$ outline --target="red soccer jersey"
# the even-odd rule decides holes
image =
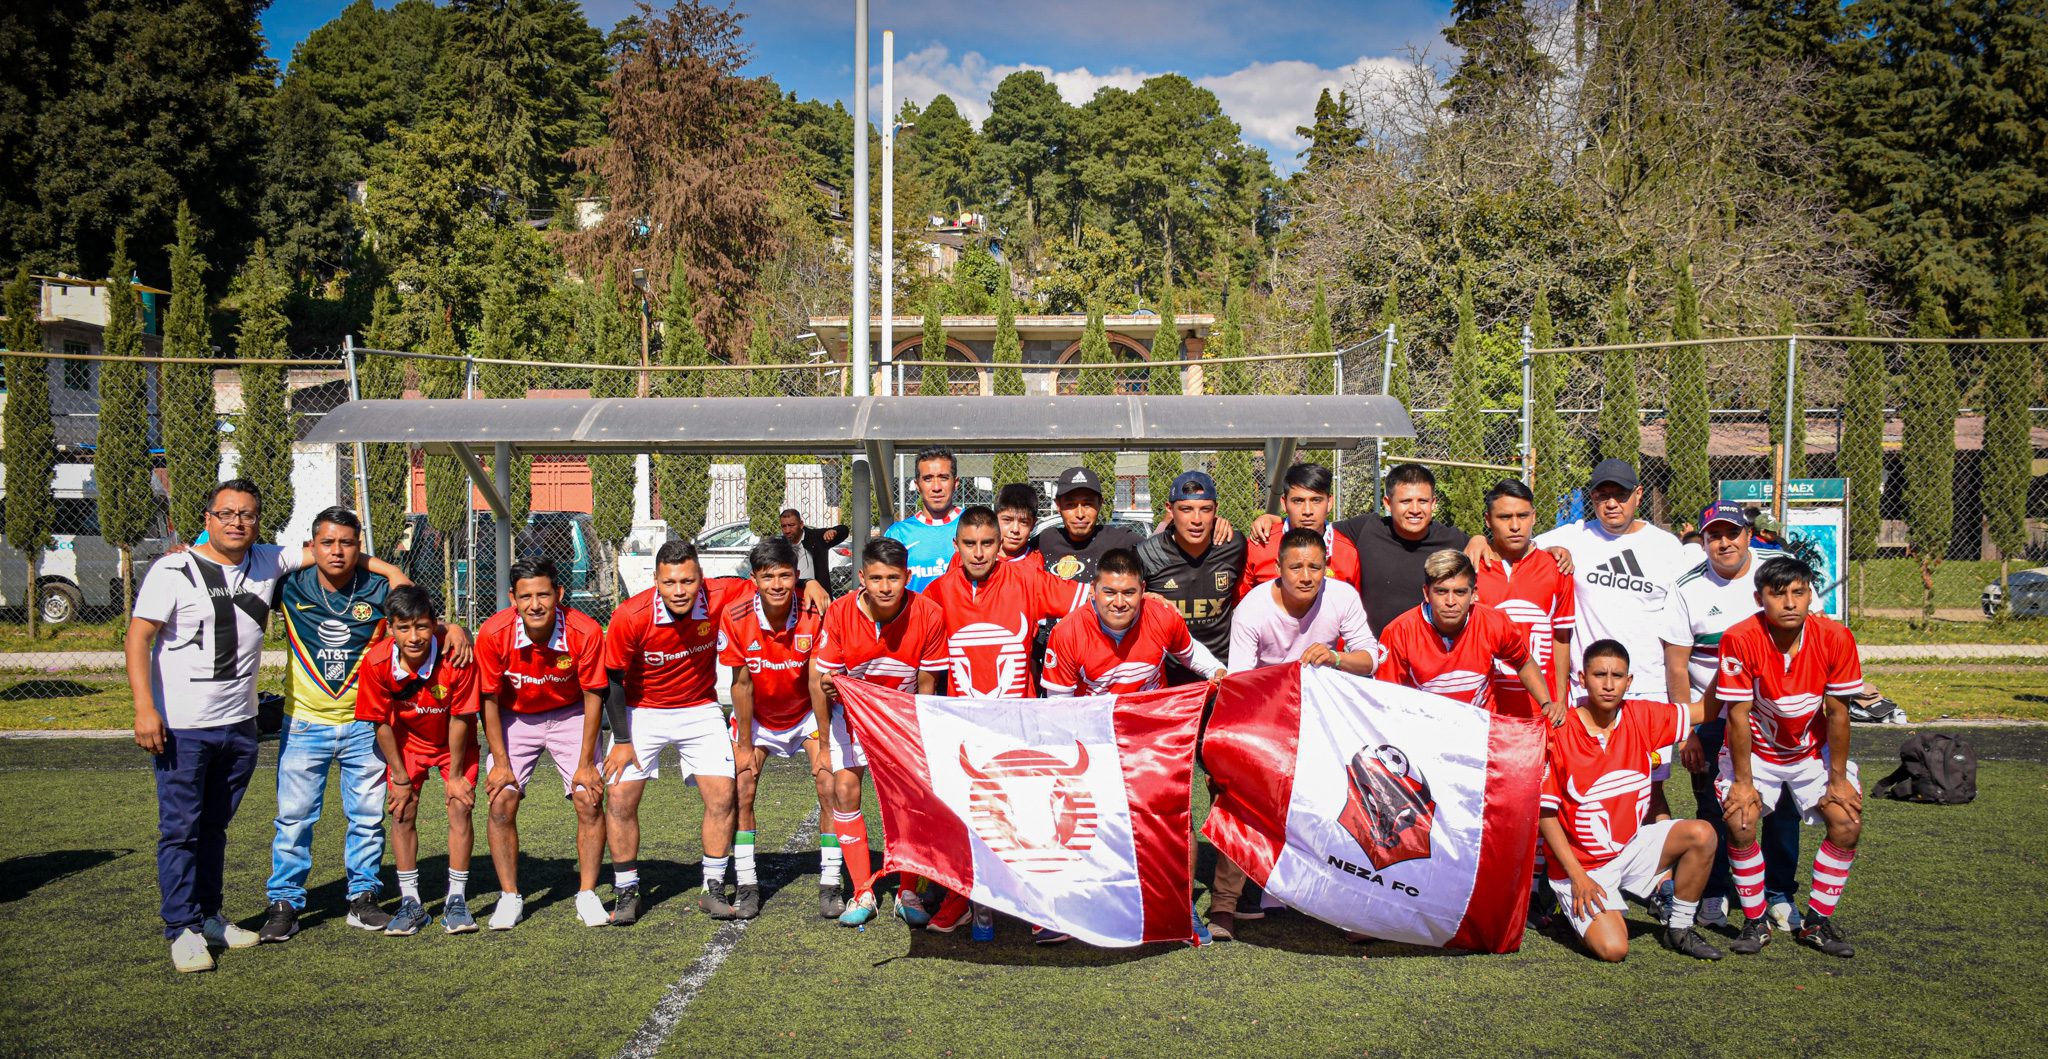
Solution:
[[[1278,553],[1280,541],[1289,528],[1284,522],[1271,531],[1263,543],[1247,540],[1244,571],[1237,588],[1240,601],[1255,587],[1274,580],[1279,576]],[[1326,525],[1324,536],[1326,547],[1326,578],[1357,586],[1360,576],[1359,556],[1350,538],[1335,532],[1334,526]]]
[[[1398,616],[1379,635],[1384,658],[1374,677],[1504,713],[1490,698],[1491,672],[1498,661],[1519,668],[1529,657],[1528,643],[1520,626],[1499,611],[1475,602],[1463,630],[1449,644],[1436,630],[1419,606]]]
[[[1163,660],[1169,657],[1192,671],[1194,644],[1184,621],[1172,606],[1151,598],[1144,598],[1135,624],[1119,642],[1104,632],[1094,608],[1083,608],[1059,622],[1051,633],[1044,659],[1043,681],[1048,695],[1093,695],[1135,693],[1163,687]]]
[[[813,663],[826,673],[841,673],[885,687],[915,693],[918,672],[943,673],[948,669],[945,621],[936,604],[914,591],[898,615],[884,626],[871,619],[858,606],[864,593],[857,591],[835,600],[825,613]]]
[[[489,618],[475,636],[474,652],[479,694],[497,696],[500,706],[512,712],[539,713],[581,703],[583,690],[602,692],[609,684],[603,663],[604,632],[597,622],[576,609],[558,608],[552,638],[546,645],[530,642],[518,612],[508,607]]]
[[[734,600],[752,595],[751,579],[713,578],[703,583],[687,618],[674,616],[653,587],[628,599],[615,611],[605,636],[604,667],[623,672],[628,704],[637,708],[674,709],[716,704],[716,669],[718,661],[718,614]]]
[[[1636,833],[1651,799],[1652,754],[1682,740],[1689,731],[1687,707],[1648,700],[1628,700],[1621,706],[1619,718],[1603,744],[1588,731],[1579,713],[1570,714],[1563,726],[1551,731],[1540,799],[1541,809],[1554,811],[1581,866],[1589,871],[1616,857]],[[1559,881],[1569,877],[1556,859],[1549,861],[1549,878]]]
[[[950,672],[948,694],[957,697],[1036,697],[1037,687],[1029,663],[1032,640],[1041,621],[1060,619],[1075,611],[1088,598],[1089,586],[1060,578],[1032,565],[997,562],[984,582],[978,585],[969,580],[960,562],[924,590],[924,595],[939,608],[945,621]]]
[[[387,638],[372,645],[366,652],[359,670],[355,715],[358,720],[389,724],[407,756],[433,758],[449,751],[448,729],[450,716],[472,716],[480,713],[475,666],[457,667],[450,664],[437,643],[431,645],[428,660],[421,673],[412,673],[397,656],[395,641]]]
[[[1560,571],[1553,556],[1541,549],[1534,548],[1520,561],[1510,564],[1490,560],[1479,563],[1477,589],[1479,602],[1496,609],[1520,626],[1527,635],[1529,652],[1543,670],[1546,686],[1555,687],[1555,672],[1560,660],[1555,657],[1554,642],[1561,632],[1567,636],[1575,621],[1575,593],[1572,580]],[[1493,696],[1499,712],[1519,716],[1534,716],[1535,707],[1516,670],[1496,661],[1493,673]]]
[[[719,661],[730,667],[748,669],[752,691],[754,718],[762,728],[772,731],[784,731],[800,723],[811,711],[806,667],[816,646],[824,615],[798,598],[792,599],[788,616],[780,628],[770,628],[757,594],[752,598],[729,604],[721,613],[719,633]]]
[[[1808,615],[1801,643],[1791,655],[1779,653],[1759,613],[1738,623],[1719,640],[1720,666],[1717,681],[1719,698],[1727,702],[1751,701],[1749,714],[1753,753],[1767,762],[1783,764],[1819,757],[1827,739],[1823,695],[1846,697],[1862,694],[1863,683],[1857,646],[1852,633],[1845,626],[1819,613]]]

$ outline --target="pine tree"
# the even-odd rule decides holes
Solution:
[[[474,352],[478,360],[518,360],[535,359],[527,353],[525,330],[509,284],[501,282],[492,285],[486,292]],[[518,399],[526,396],[534,369],[525,366],[501,364],[479,364],[478,369],[478,391],[487,399]],[[520,454],[512,457],[509,477],[510,491],[504,498],[514,527],[523,526],[530,508],[533,456]]]
[[[1463,462],[1484,462],[1484,390],[1469,272],[1461,264],[1459,293],[1456,305],[1458,323],[1452,353],[1453,388],[1448,413],[1448,458]],[[1485,473],[1475,468],[1452,467],[1447,475],[1447,521],[1468,532],[1482,532]]]
[[[1786,347],[1782,345],[1771,352],[1770,390],[1767,396],[1767,435],[1772,445],[1784,445],[1788,418],[1786,407],[1786,370],[1790,366]],[[1794,378],[1793,385],[1791,422],[1792,426],[1792,441],[1788,464],[1788,478],[1802,478],[1808,475],[1807,455],[1805,451],[1805,408],[1803,378]],[[1792,335],[1797,326],[1792,304],[1782,300],[1778,302],[1777,329],[1779,334]]]
[[[1077,393],[1083,396],[1113,396],[1116,392],[1115,373],[1105,368],[1116,363],[1108,342],[1102,306],[1099,302],[1091,306],[1078,353],[1079,364],[1095,368],[1078,372]],[[1105,505],[1114,505],[1117,455],[1114,451],[1097,450],[1083,453],[1082,463],[1103,483],[1106,494],[1104,500]]]
[[[1216,342],[1209,347],[1216,359],[1224,361],[1205,368],[1205,387],[1211,395],[1239,395],[1248,391],[1248,374],[1243,363],[1228,360],[1245,356],[1243,313],[1244,292],[1233,281],[1225,303],[1224,323]],[[1233,449],[1218,453],[1215,475],[1220,498],[1219,514],[1237,527],[1248,528],[1263,508],[1264,498],[1250,451]]]
[[[637,360],[636,338],[622,311],[618,290],[607,274],[586,290],[580,327],[583,354],[593,369],[590,373],[590,391],[592,398],[627,398],[636,392],[636,378],[632,372],[608,369],[629,367]],[[634,502],[634,458],[628,454],[606,454],[589,456],[592,491],[592,519],[598,539],[618,543],[631,531]]]
[[[1987,345],[1982,375],[1984,387],[1984,424],[1981,456],[1983,479],[1981,496],[1990,540],[2000,553],[2004,599],[2010,601],[2009,560],[2022,553],[2027,541],[2025,519],[2033,449],[2030,440],[2029,395],[2039,392],[2034,383],[2034,358],[2031,347],[2018,342]],[[2019,283],[2007,276],[1992,316],[1994,336],[2016,338],[2027,335]]]
[[[1634,349],[1605,352],[1603,364],[1603,398],[1600,416],[1601,458],[1621,458],[1636,466],[1640,456],[1640,401],[1637,377],[1637,353]],[[1612,345],[1634,343],[1629,317],[1630,307],[1626,284],[1618,283],[1611,300],[1605,327],[1605,343]]]
[[[1577,481],[1583,480],[1583,445],[1566,430],[1558,408],[1560,382],[1565,368],[1558,354],[1536,354],[1532,366],[1533,410],[1532,443],[1536,451],[1535,480],[1530,484],[1537,498],[1535,515],[1539,530],[1555,526]],[[1554,348],[1555,330],[1546,287],[1538,286],[1530,322],[1532,349]]]
[[[1848,345],[1839,472],[1849,481],[1850,505],[1847,537],[1849,558],[1859,561],[1874,558],[1881,524],[1881,495],[1883,475],[1882,440],[1885,422],[1886,348],[1874,342],[1855,342]],[[1867,303],[1860,291],[1851,302],[1843,333],[1852,336],[1866,336],[1874,333]]]
[[[1924,590],[1922,618],[1931,621],[1934,615],[1934,573],[1944,560],[1952,538],[1955,513],[1953,481],[1955,461],[1954,430],[1960,398],[1948,344],[1918,343],[1907,346],[1906,369],[1904,374],[1902,455],[1906,480],[1909,548],[1918,562]],[[1951,332],[1946,310],[1938,298],[1925,298],[1915,317],[1913,333],[1916,337],[1947,338]]]
[[[40,608],[35,592],[42,555],[52,542],[53,506],[49,502],[55,463],[54,431],[49,390],[49,361],[40,357],[12,358],[7,373],[8,392],[4,420],[0,425],[0,465],[4,465],[6,489],[13,502],[5,504],[5,538],[25,559],[30,598],[24,607],[28,636],[35,639]],[[0,337],[9,351],[34,353],[45,352],[36,291],[25,263],[4,290],[5,331]]]
[[[95,445],[93,474],[98,497],[101,535],[120,552],[123,616],[131,614],[134,595],[133,548],[148,536],[153,513],[152,468],[148,437],[147,366],[139,360],[107,360],[99,372],[99,414]],[[139,300],[132,281],[133,264],[128,257],[125,232],[117,231],[107,290],[107,319],[102,352],[110,357],[141,357],[144,353],[141,338]]]
[[[1401,323],[1400,301],[1397,278],[1389,275],[1380,323],[1382,334],[1392,333],[1394,338],[1387,378],[1387,395],[1394,397],[1404,410],[1412,407],[1412,380],[1409,369],[1407,345],[1410,339]],[[1415,437],[1386,439],[1384,452],[1390,461],[1414,456],[1418,450]],[[1377,499],[1380,483],[1372,483],[1372,495]],[[1383,476],[1387,469],[1383,467],[1379,471]]]
[[[704,530],[708,514],[710,483],[710,459],[706,455],[657,453],[652,458],[652,469],[665,523],[678,535],[691,540]],[[689,285],[686,259],[678,254],[664,307],[659,362],[667,366],[703,365],[711,362],[708,346],[697,324],[693,293]],[[659,397],[692,398],[704,396],[704,372],[670,371],[656,374],[652,391]]]
[[[944,396],[950,394],[950,372],[944,365],[948,358],[948,348],[941,314],[946,292],[943,285],[935,285],[927,298],[922,325],[922,339],[919,349],[919,359],[923,364],[919,370],[919,395],[924,396]]]
[[[995,396],[1023,396],[1026,391],[1021,367],[1022,359],[1021,341],[1015,325],[1015,303],[1009,275],[1005,272],[997,298],[997,328],[992,357],[995,366],[992,385]],[[998,489],[1007,484],[1029,484],[1029,457],[1025,452],[995,454],[993,467],[994,483]]]
[[[259,531],[261,540],[274,540],[293,514],[292,449],[296,428],[283,365],[244,365],[239,368],[243,409],[233,435],[237,452],[237,475],[258,485],[263,502]],[[240,279],[241,318],[237,334],[236,357],[240,360],[280,360],[288,357],[288,323],[282,308],[288,290],[273,265],[265,240],[259,239]]]
[[[204,527],[204,496],[219,480],[219,423],[215,404],[212,366],[205,364],[166,364],[161,368],[158,403],[172,523],[187,542],[196,539]],[[199,255],[197,226],[187,205],[181,202],[176,228],[177,238],[170,248],[172,294],[164,325],[163,348],[165,358],[213,358],[209,341],[203,276],[208,263]]]
[[[1306,353],[1328,353],[1336,351],[1324,284],[1317,280],[1311,312],[1311,327]],[[1304,361],[1303,394],[1310,396],[1333,395],[1336,391],[1336,372],[1335,357],[1326,357]],[[1333,465],[1333,449],[1310,449],[1302,452],[1301,459],[1328,467]]]
[[[1704,346],[1679,346],[1668,351],[1669,387],[1665,453],[1671,471],[1670,500],[1676,511],[1687,517],[1701,510],[1714,499],[1709,456],[1710,423],[1706,385],[1706,355]],[[1685,260],[1677,270],[1671,338],[1680,342],[1703,338],[1698,295],[1689,260]]]
[[[1152,395],[1181,395],[1183,388],[1183,376],[1181,368],[1171,363],[1180,359],[1182,350],[1174,308],[1174,290],[1170,286],[1162,292],[1158,310],[1159,322],[1150,351],[1151,366],[1146,390]],[[1154,520],[1164,519],[1170,500],[1171,485],[1183,470],[1181,453],[1174,451],[1152,451],[1148,456],[1148,484]]]
[[[410,453],[405,445],[393,443],[366,444],[366,496],[363,500],[376,554],[389,560],[399,555],[411,502],[412,475]],[[397,357],[359,354],[358,387],[363,400],[397,400],[403,398],[406,389],[405,362]],[[389,286],[379,286],[374,296],[371,322],[365,337],[372,349],[388,349],[401,343],[397,340],[395,296]]]

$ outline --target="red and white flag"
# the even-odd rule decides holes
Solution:
[[[1379,939],[1494,952],[1519,949],[1529,892],[1545,741],[1541,719],[1505,717],[1429,693],[1318,667],[1288,665],[1231,675],[1223,683],[1204,743],[1204,765],[1221,788],[1203,833],[1271,895],[1314,918]]]
[[[1190,788],[1194,748],[1207,685],[1128,695],[1057,699],[981,699],[916,696],[841,677],[836,682],[855,736],[866,752],[883,812],[885,871],[913,872],[997,910],[1103,947],[1190,939]]]

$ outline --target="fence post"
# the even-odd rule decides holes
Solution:
[[[1390,322],[1387,326],[1382,344],[1383,352],[1381,395],[1389,395],[1391,388],[1391,379],[1397,339],[1396,323]],[[1380,491],[1379,483],[1384,472],[1385,448],[1385,437],[1376,438],[1374,461],[1371,468],[1369,483],[1372,492],[1368,502],[1373,511],[1378,512]]]
[[[1533,445],[1533,333],[1530,325],[1525,322],[1521,329],[1522,371],[1521,445],[1523,456],[1523,479],[1526,484],[1533,484],[1536,456]]]
[[[1791,463],[1794,443],[1803,445],[1803,436],[1795,442],[1794,422],[1804,420],[1804,411],[1795,407],[1798,335],[1794,334],[1787,337],[1786,358],[1785,421],[1783,425],[1783,440],[1780,449],[1777,477],[1780,484],[1774,492],[1773,516],[1783,531],[1786,506],[1785,494],[1789,489]]]
[[[1332,511],[1343,512],[1343,451],[1340,447],[1332,449],[1332,481],[1335,492],[1332,499]],[[1341,352],[1333,355],[1333,396],[1340,396],[1344,394],[1343,373],[1343,356]]]
[[[364,554],[377,555],[372,534],[368,491],[366,477],[365,451],[363,443],[355,442],[352,447],[357,506],[363,524],[362,539]],[[348,397],[351,402],[360,400],[356,353],[352,335],[344,335],[344,358],[347,369]]]

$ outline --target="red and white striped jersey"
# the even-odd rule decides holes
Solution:
[[[1569,715],[1564,725],[1551,732],[1540,798],[1541,809],[1555,812],[1580,866],[1590,871],[1617,856],[1636,833],[1651,799],[1652,754],[1682,740],[1690,730],[1687,707],[1646,700],[1627,700],[1621,707],[1617,722],[1604,741],[1591,734],[1578,710]],[[1557,859],[1548,861],[1549,878],[1561,881],[1569,876]]]
[[[1524,629],[1530,652],[1543,671],[1546,686],[1555,687],[1555,668],[1563,662],[1555,656],[1555,640],[1568,637],[1575,621],[1575,590],[1572,580],[1561,572],[1553,556],[1539,548],[1532,548],[1524,558],[1514,563],[1486,559],[1478,564],[1477,590],[1479,602],[1495,608]],[[1493,695],[1500,712],[1517,716],[1534,716],[1536,706],[1519,680],[1518,669],[1497,661],[1493,673]]]
[[[943,616],[950,669],[948,694],[958,697],[1037,697],[1036,683],[1030,670],[1031,645],[1040,622],[1063,618],[1083,605],[1091,589],[1086,584],[1065,580],[1033,565],[998,562],[979,585],[968,578],[963,563],[957,563],[923,591]]]
[[[944,621],[937,606],[920,594],[912,592],[902,610],[887,624],[878,624],[859,608],[862,593],[857,591],[835,600],[826,612],[812,662],[823,672],[844,674],[885,687],[916,693],[918,672],[943,673],[947,668]]]
[[[1384,659],[1374,675],[1376,679],[1411,687],[1484,708],[1495,708],[1491,696],[1492,672],[1497,660],[1518,669],[1529,657],[1529,645],[1522,627],[1496,609],[1475,602],[1465,625],[1456,638],[1448,640],[1432,625],[1422,605],[1405,612],[1385,627],[1380,638]]]
[[[1819,757],[1827,739],[1823,696],[1849,697],[1862,694],[1864,685],[1855,638],[1846,627],[1822,614],[1809,614],[1799,643],[1789,655],[1776,649],[1760,613],[1738,623],[1721,637],[1717,693],[1724,702],[1748,701],[1753,753],[1767,762],[1783,764]]]
[[[1208,678],[1221,665],[1206,647],[1193,640],[1183,620],[1171,605],[1145,597],[1134,625],[1118,641],[1105,632],[1093,607],[1077,611],[1055,625],[1047,644],[1042,679],[1048,697],[1135,693],[1163,687],[1163,662],[1168,657],[1191,671]]]

